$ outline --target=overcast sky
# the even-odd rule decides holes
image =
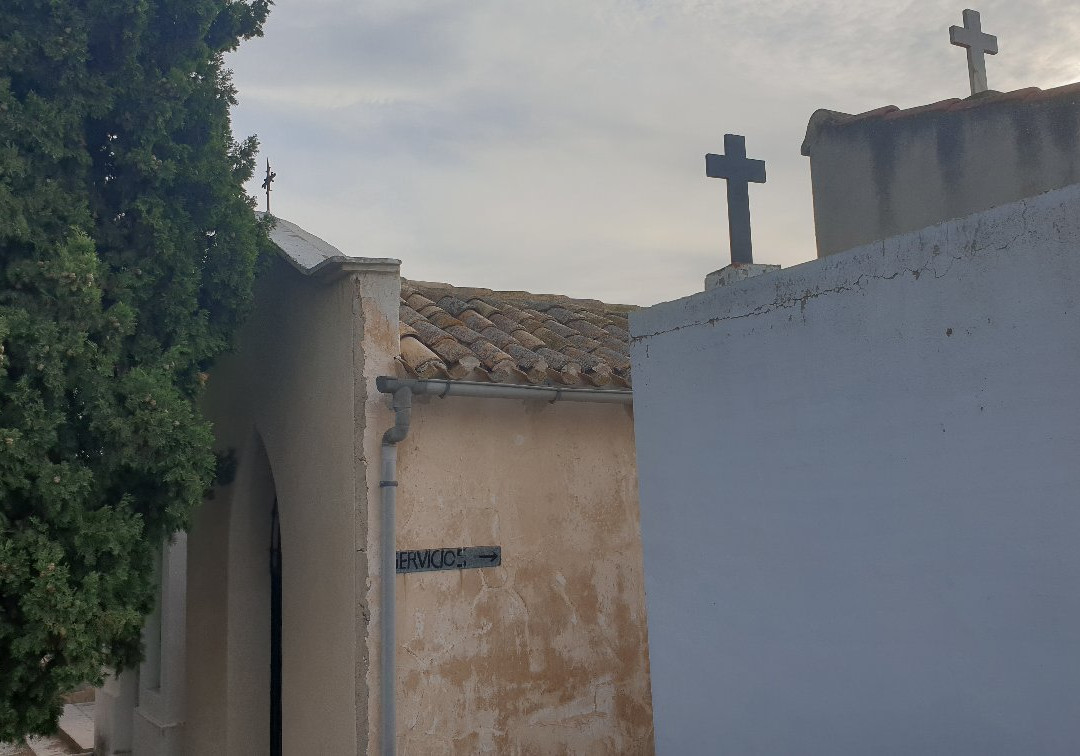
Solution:
[[[808,119],[817,107],[856,113],[889,104],[908,107],[969,94],[964,50],[948,45],[948,25],[960,24],[963,5],[933,0],[715,0],[276,0],[262,39],[251,40],[229,59],[241,100],[232,120],[238,137],[256,133],[277,174],[271,209],[352,255],[401,258],[406,278],[649,304],[701,291],[704,275],[728,263],[724,182],[704,176],[704,153],[722,152],[724,132],[745,134],[748,156],[767,161],[768,184],[751,186],[755,261],[789,266],[815,257],[808,160],[798,153]],[[1048,87],[1080,80],[1080,5],[1064,0],[987,0],[979,5],[985,31],[998,35],[1000,53],[987,61],[990,88]]]

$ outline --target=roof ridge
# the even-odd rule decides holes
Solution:
[[[440,290],[450,292],[466,292],[468,296],[457,295],[462,299],[481,298],[489,296],[518,300],[555,303],[560,302],[569,302],[583,304],[593,304],[603,308],[614,308],[618,311],[630,311],[639,309],[638,305],[606,302],[595,298],[578,298],[562,294],[546,293],[536,293],[523,290],[497,290],[481,287],[467,287],[441,282],[420,281],[402,277],[402,281],[406,284],[417,289]]]

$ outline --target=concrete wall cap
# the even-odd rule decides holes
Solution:
[[[809,120],[804,139],[801,145],[800,151],[803,156],[809,157],[823,129],[829,126],[848,123],[853,120],[895,112],[900,109],[896,106],[889,105],[859,115],[855,115],[822,108],[815,111]]]
[[[1005,92],[991,90],[964,98],[952,98],[925,105],[902,109],[892,104],[854,115],[826,109],[817,109],[809,120],[800,153],[808,158],[825,127],[848,125],[858,122],[882,120],[892,120],[931,113],[954,112],[1000,103],[1028,101],[1037,102],[1064,99],[1073,100],[1080,92],[1080,82],[1047,89],[1031,87]]]
[[[282,218],[275,218],[276,224],[270,232],[270,238],[289,262],[304,275],[334,278],[353,272],[382,272],[399,274],[401,261],[393,258],[371,258],[348,255],[319,237]]]

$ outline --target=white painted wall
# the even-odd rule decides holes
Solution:
[[[636,429],[657,752],[767,754],[1076,754],[1080,735],[1080,185],[1054,192],[632,314]]]

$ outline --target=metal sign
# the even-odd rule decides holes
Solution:
[[[455,547],[396,551],[396,573],[409,573],[429,571],[454,570],[493,567],[501,565],[501,546],[490,546],[486,547]]]

